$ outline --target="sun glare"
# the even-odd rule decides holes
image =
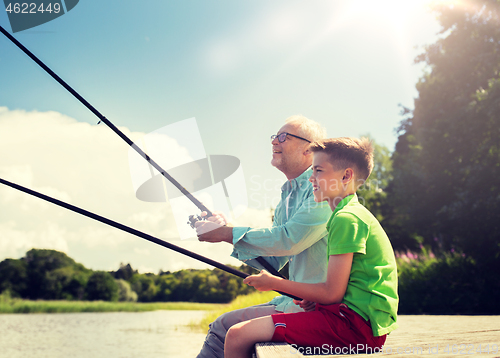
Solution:
[[[344,6],[336,20],[338,26],[342,26],[353,21],[356,23],[375,24],[379,27],[389,27],[394,31],[409,31],[408,27],[411,22],[411,19],[415,13],[425,11],[432,2],[432,0],[381,0],[377,1],[369,0],[353,0],[344,2]]]

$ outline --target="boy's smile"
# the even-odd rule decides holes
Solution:
[[[315,152],[313,158],[313,172],[309,180],[312,184],[315,201],[318,202],[327,201],[332,209],[333,210],[341,200],[351,193],[352,171],[350,168],[346,169],[335,170],[327,153],[319,152]]]

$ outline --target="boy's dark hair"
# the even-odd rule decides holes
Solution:
[[[341,138],[335,138],[320,140],[312,143],[309,149],[312,152],[324,152],[329,156],[331,163],[335,170],[339,170],[354,167],[356,178],[359,179],[366,180],[369,176],[374,166],[373,159],[373,147],[370,140],[366,138],[339,137]]]

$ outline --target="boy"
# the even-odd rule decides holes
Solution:
[[[338,138],[319,141],[312,144],[309,150],[313,152],[313,172],[309,180],[313,185],[315,202],[327,201],[333,212],[327,224],[329,257],[326,282],[314,284],[294,282],[273,276],[263,270],[260,274],[248,277],[243,281],[261,291],[275,290],[301,297],[304,301],[296,302],[307,312],[275,314],[239,323],[229,330],[225,344],[225,358],[250,357],[254,343],[267,341],[288,342],[294,346],[327,348],[331,352],[337,348],[350,353],[375,352],[383,346],[387,334],[397,328],[396,315],[398,302],[397,289],[397,270],[393,250],[388,238],[376,218],[358,202],[356,191],[367,179],[373,168],[373,148],[367,139]],[[315,310],[311,310],[311,302],[316,302]]]

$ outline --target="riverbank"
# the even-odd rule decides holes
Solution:
[[[279,295],[275,292],[257,292],[247,295],[239,296],[229,304],[219,304],[188,302],[154,302],[150,303],[128,302],[90,301],[45,300],[28,300],[12,298],[0,294],[0,314],[17,314],[40,313],[74,313],[97,312],[142,312],[162,310],[201,310],[209,312],[199,324],[199,328],[204,328],[217,317],[225,312],[270,301],[274,296]],[[191,324],[192,328],[197,328],[198,322]]]
[[[62,300],[52,301],[47,301],[39,300],[35,301],[16,299],[0,300],[0,314],[17,314],[40,313],[74,313],[97,312],[141,312],[163,310],[198,310],[211,311],[223,308],[227,304],[214,304],[187,302],[160,302],[148,303],[126,302],[88,301],[66,301]]]

